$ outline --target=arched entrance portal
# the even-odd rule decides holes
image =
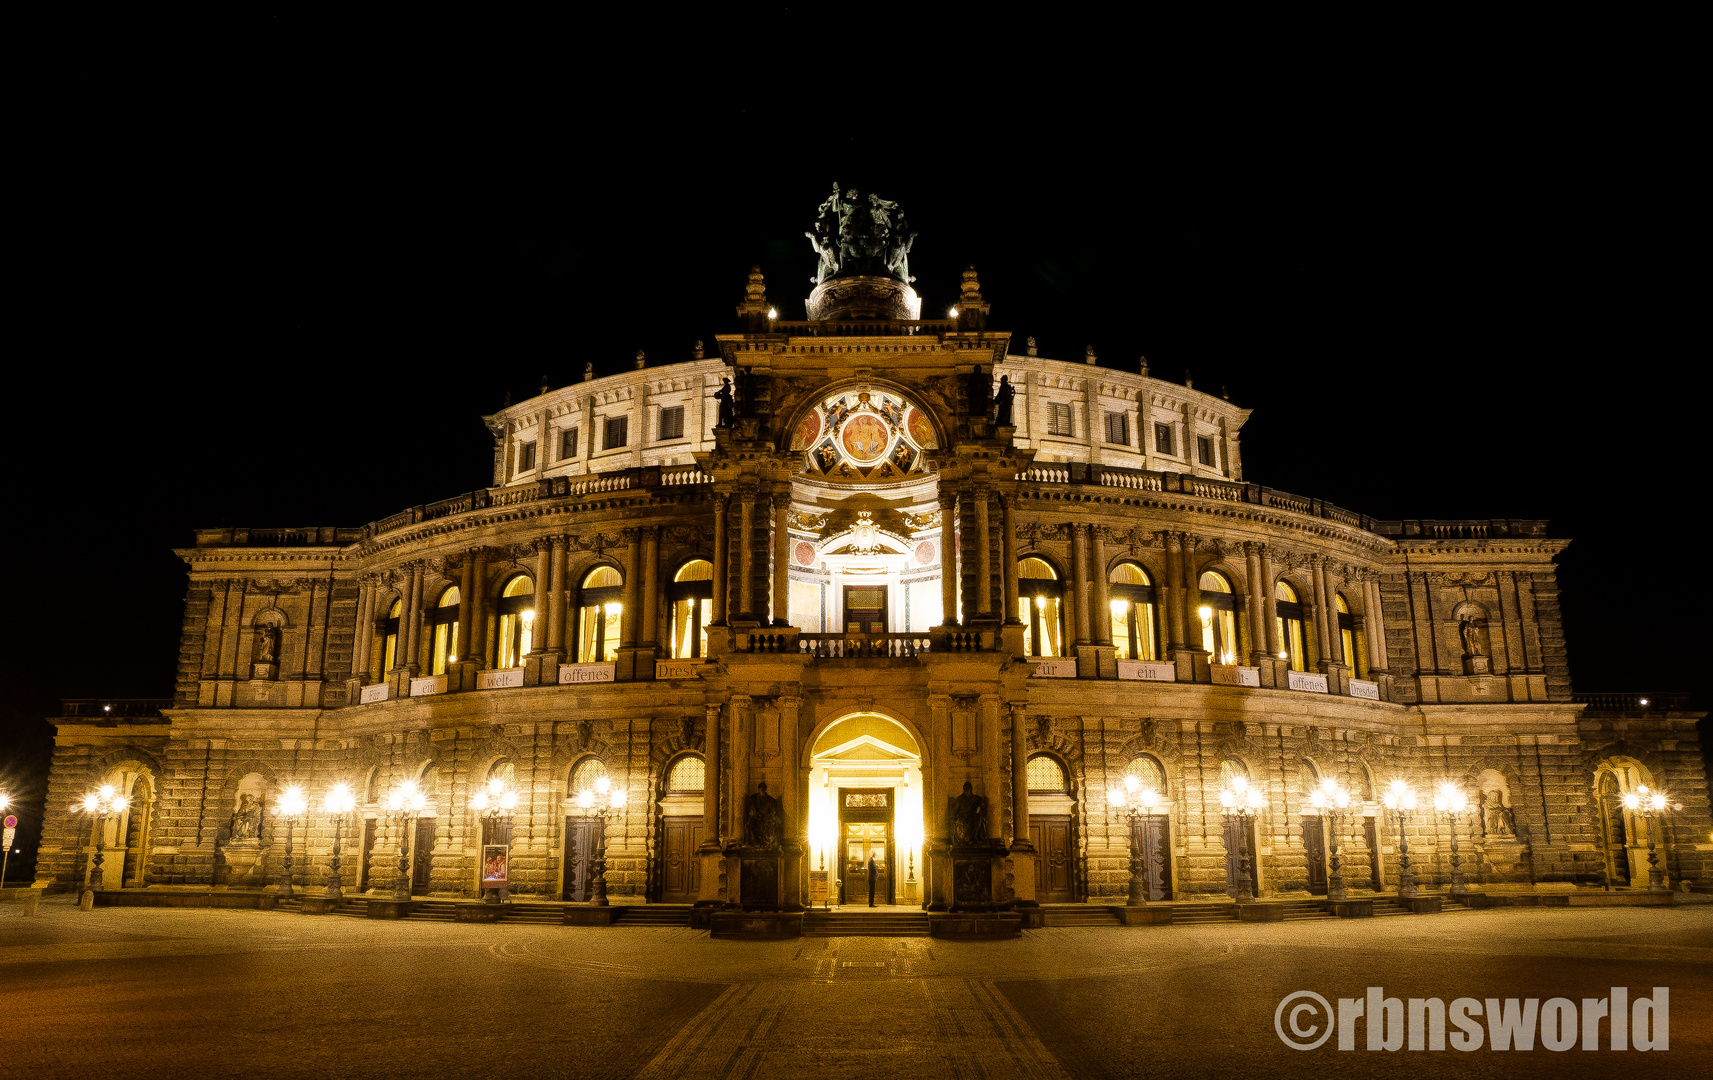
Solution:
[[[843,881],[841,902],[839,884],[830,885],[837,903],[868,905],[867,866],[872,857],[877,866],[874,903],[920,906],[923,900],[923,824],[921,751],[914,737],[899,723],[875,714],[859,714],[835,722],[818,737],[811,749],[811,777],[808,803],[812,869],[828,869],[834,882]]]

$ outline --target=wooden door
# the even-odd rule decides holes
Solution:
[[[1036,898],[1039,903],[1071,903],[1074,896],[1071,868],[1071,834],[1069,815],[1031,815],[1029,823],[1032,843],[1036,849]]]
[[[1244,858],[1250,851],[1244,843],[1244,820],[1241,815],[1231,814],[1224,818],[1224,845],[1226,852],[1227,895],[1234,898],[1239,895],[1241,874],[1245,868]],[[1251,896],[1257,895],[1255,878],[1252,865],[1248,866],[1250,891]]]
[[[1308,891],[1313,895],[1327,895],[1328,889],[1324,818],[1316,815],[1308,815],[1301,818],[1302,839],[1306,868]]]
[[[1171,900],[1171,857],[1166,815],[1142,815],[1138,820],[1147,894],[1148,901]]]
[[[888,630],[887,607],[887,587],[882,585],[846,585],[844,589],[844,605],[846,634],[885,634]]]
[[[1369,860],[1370,888],[1376,892],[1384,891],[1378,826],[1374,817],[1366,817],[1364,821],[1364,838]]]
[[[412,895],[425,895],[430,891],[437,822],[437,818],[417,818],[415,838],[411,855],[412,871]]]
[[[892,887],[890,822],[850,822],[845,823],[845,862],[843,872],[843,903],[866,906],[869,902],[867,867],[871,854],[878,865],[873,901],[877,905],[889,905],[893,903]]]
[[[566,845],[564,875],[564,895],[567,900],[584,903],[592,898],[592,862],[595,854],[598,824],[598,820],[579,816],[567,818],[565,832]]]
[[[375,819],[365,818],[361,824],[362,832],[359,850],[358,877],[355,888],[360,892],[370,887],[371,863],[376,834],[377,823]]]
[[[660,902],[665,903],[693,903],[699,898],[700,866],[697,852],[704,838],[704,818],[694,817],[664,817],[663,838],[664,856]]]

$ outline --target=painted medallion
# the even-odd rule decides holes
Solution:
[[[791,450],[802,450],[814,445],[815,441],[821,432],[821,417],[817,410],[812,410],[801,419],[794,432],[791,444]]]
[[[865,464],[876,461],[885,454],[890,438],[890,433],[885,423],[880,417],[870,413],[862,413],[854,416],[843,427],[840,438],[843,449],[853,461]]]
[[[905,428],[911,440],[919,448],[930,449],[936,448],[936,441],[932,424],[919,408],[912,406],[907,414]]]

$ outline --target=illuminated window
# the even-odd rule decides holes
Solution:
[[[1042,559],[1030,557],[1019,562],[1019,614],[1024,626],[1025,653],[1030,656],[1057,657],[1064,655],[1062,606],[1063,586],[1052,566]]]
[[[1162,798],[1166,797],[1167,788],[1164,770],[1156,758],[1145,754],[1137,757],[1130,762],[1126,770],[1126,774],[1137,777],[1139,790],[1153,790]]]
[[[618,570],[609,566],[598,566],[585,575],[580,588],[577,651],[579,662],[604,662],[615,661],[620,640],[622,607],[622,578]]]
[[[594,792],[600,779],[609,776],[603,761],[593,756],[581,760],[573,771],[570,792],[573,798],[585,791]]]
[[[670,645],[672,658],[699,658],[705,655],[707,627],[712,619],[712,566],[709,561],[698,559],[687,563],[678,571],[667,590],[671,613]]]
[[[380,632],[384,640],[382,673],[393,670],[397,664],[400,623],[402,618],[402,599],[394,602],[389,611],[387,618],[383,620]]]
[[[1275,584],[1276,626],[1284,654],[1281,658],[1288,659],[1291,669],[1299,671],[1307,671],[1304,632],[1303,611],[1296,592],[1289,583],[1282,579]]]
[[[1061,794],[1068,790],[1065,771],[1059,761],[1053,756],[1046,754],[1037,754],[1029,757],[1026,766],[1027,789],[1032,793],[1048,793]]]
[[[1346,598],[1340,593],[1335,593],[1338,624],[1343,652],[1343,662],[1353,668],[1359,667],[1357,649],[1360,642],[1360,635],[1356,631],[1354,617],[1350,611]],[[1366,663],[1360,665],[1365,673]]]
[[[460,592],[458,586],[452,586],[444,590],[436,606],[429,614],[433,627],[431,675],[445,674],[448,662],[459,655],[459,628]]]
[[[1149,576],[1138,564],[1122,561],[1110,571],[1109,580],[1110,630],[1118,659],[1141,660],[1158,660],[1155,616],[1155,591]]]
[[[1249,770],[1240,760],[1229,758],[1221,762],[1220,769],[1221,787],[1226,788],[1234,788],[1240,780],[1246,785],[1249,779]]]
[[[518,574],[509,580],[502,591],[498,607],[497,668],[520,667],[523,657],[532,651],[532,629],[535,616],[535,602],[533,582],[526,575]]]
[[[1200,576],[1198,584],[1202,596],[1197,612],[1201,627],[1201,647],[1210,654],[1212,663],[1232,665],[1238,662],[1238,647],[1235,628],[1234,599],[1230,582],[1218,571],[1207,571]]]
[[[668,793],[702,793],[705,785],[705,763],[702,757],[694,755],[685,755],[677,760],[669,771],[666,786]]]

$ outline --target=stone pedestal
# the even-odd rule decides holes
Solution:
[[[461,904],[455,907],[454,918],[457,923],[498,923],[510,905],[504,904]]]
[[[1438,913],[1442,911],[1442,898],[1438,896],[1426,896],[1419,895],[1407,897],[1399,896],[1398,903],[1415,914]]]
[[[985,844],[949,847],[951,885],[951,912],[989,912],[998,910],[1005,905],[998,892],[1003,883],[1006,849],[1002,840],[991,840]]]
[[[564,650],[547,650],[529,654],[523,660],[523,686],[558,686],[560,665],[565,662]]]
[[[1464,674],[1472,676],[1485,676],[1491,674],[1491,657],[1482,655],[1464,657]]]
[[[563,909],[563,925],[574,926],[606,926],[611,925],[616,914],[624,908],[608,906],[604,907],[588,907],[576,906]],[[691,923],[694,925],[694,914]]]
[[[1284,921],[1285,906],[1279,903],[1256,902],[1235,905],[1239,922],[1280,922]]]
[[[1140,906],[1117,906],[1107,909],[1117,916],[1123,925],[1169,925],[1173,920],[1173,908],[1165,905],[1142,905]]]
[[[378,899],[369,899],[366,906],[366,914],[368,918],[381,919],[401,919],[408,916],[414,910],[415,902],[408,900]]]
[[[316,915],[332,913],[342,904],[342,898],[331,898],[324,896],[305,896],[300,900],[299,913]]]
[[[1339,918],[1357,918],[1373,916],[1373,899],[1368,899],[1331,901],[1329,905],[1331,912]]]

